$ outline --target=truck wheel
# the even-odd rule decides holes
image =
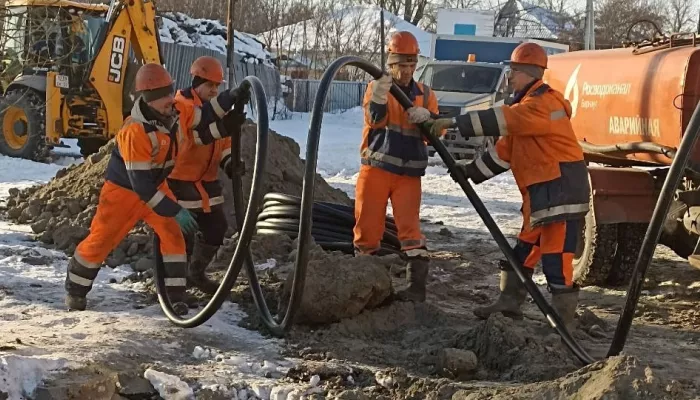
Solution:
[[[590,210],[583,220],[582,232],[578,240],[577,247],[573,262],[573,280],[580,286],[605,286],[610,272],[613,267],[618,244],[617,240],[618,228],[617,224],[610,224],[598,225],[595,220],[592,198],[591,196]]]
[[[27,159],[35,161],[44,161],[49,154],[49,148],[46,143],[45,120],[45,105],[39,93],[32,89],[27,89],[21,90],[15,90],[7,94],[0,103],[0,126],[2,130],[0,137],[0,153],[13,157]]]
[[[621,223],[617,224],[618,236],[618,247],[615,259],[612,267],[608,276],[607,286],[620,286],[628,284],[634,269],[641,247],[648,225],[644,223]]]
[[[94,153],[98,152],[100,148],[108,142],[108,140],[101,138],[78,138],[78,145],[80,149],[81,155],[85,158]]]

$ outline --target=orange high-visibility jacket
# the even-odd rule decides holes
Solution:
[[[363,103],[364,113],[364,122],[363,137],[361,147],[361,164],[380,168],[398,175],[423,176],[428,163],[427,147],[418,126],[409,122],[407,113],[393,95],[389,93],[387,104],[378,104],[371,101],[374,80],[368,84]],[[414,105],[424,107],[433,113],[438,114],[437,98],[427,85],[411,80],[407,94]]]
[[[208,102],[203,103],[194,90],[188,88],[177,92],[175,99],[175,105],[180,115],[180,130],[178,134],[179,150],[174,169],[168,179],[170,186],[182,207],[193,210],[211,211],[211,207],[223,203],[224,200],[217,173],[219,168],[225,169],[231,160],[231,133],[226,130],[221,119],[232,106],[234,100],[228,91],[224,91]]]
[[[160,121],[148,120],[144,115],[147,105],[141,97],[134,104],[130,116],[126,118],[122,127],[116,135],[116,145],[113,150],[108,166],[105,179],[134,192],[157,214],[166,217],[174,217],[182,208],[172,199],[167,196],[168,190],[166,179],[173,167],[177,152],[176,134],[178,127],[177,121],[170,132]]]
[[[469,112],[456,118],[459,131],[464,137],[485,136],[500,136],[494,148],[469,165],[469,174],[474,182],[478,183],[511,169],[517,184],[523,194],[528,193],[530,198],[531,225],[535,226],[552,221],[581,218],[588,212],[590,191],[587,168],[583,158],[583,152],[574,133],[570,120],[572,106],[560,93],[538,80],[516,98],[513,105],[494,107],[489,109]]]

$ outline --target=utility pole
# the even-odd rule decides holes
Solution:
[[[228,72],[227,75],[227,88],[230,89],[236,86],[235,79],[235,67],[234,44],[234,28],[233,24],[235,13],[235,4],[237,0],[228,0],[227,30],[227,43],[226,47],[227,51],[226,64]]]
[[[700,34],[700,10],[699,12],[697,26],[697,33]]]
[[[381,69],[383,70],[385,66],[386,59],[385,58],[385,48],[386,44],[385,35],[385,25],[384,14],[385,0],[381,0],[380,5],[380,31],[381,53]]]
[[[594,17],[593,0],[586,0],[586,13],[584,33],[584,50],[595,50],[595,26]]]

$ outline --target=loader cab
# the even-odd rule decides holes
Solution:
[[[91,61],[99,49],[99,35],[106,23],[105,16],[108,8],[103,5],[82,4],[69,1],[43,0],[12,0],[7,3],[2,23],[2,81],[7,84],[21,76],[46,76],[48,71],[54,71],[68,77],[71,84],[79,84],[83,82]]]

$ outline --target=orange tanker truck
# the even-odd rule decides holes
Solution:
[[[582,285],[620,285],[628,282],[665,176],[700,96],[700,47],[700,36],[675,34],[653,44],[615,49],[567,52],[550,56],[544,79],[550,86],[562,92],[572,105],[572,123],[589,165],[589,177],[592,189],[591,212],[587,216],[575,258],[575,279]],[[695,146],[686,174],[669,211],[659,243],[665,245],[694,265],[700,264],[693,255],[700,233],[696,220],[700,214],[700,168],[691,168],[700,164],[700,145]]]

